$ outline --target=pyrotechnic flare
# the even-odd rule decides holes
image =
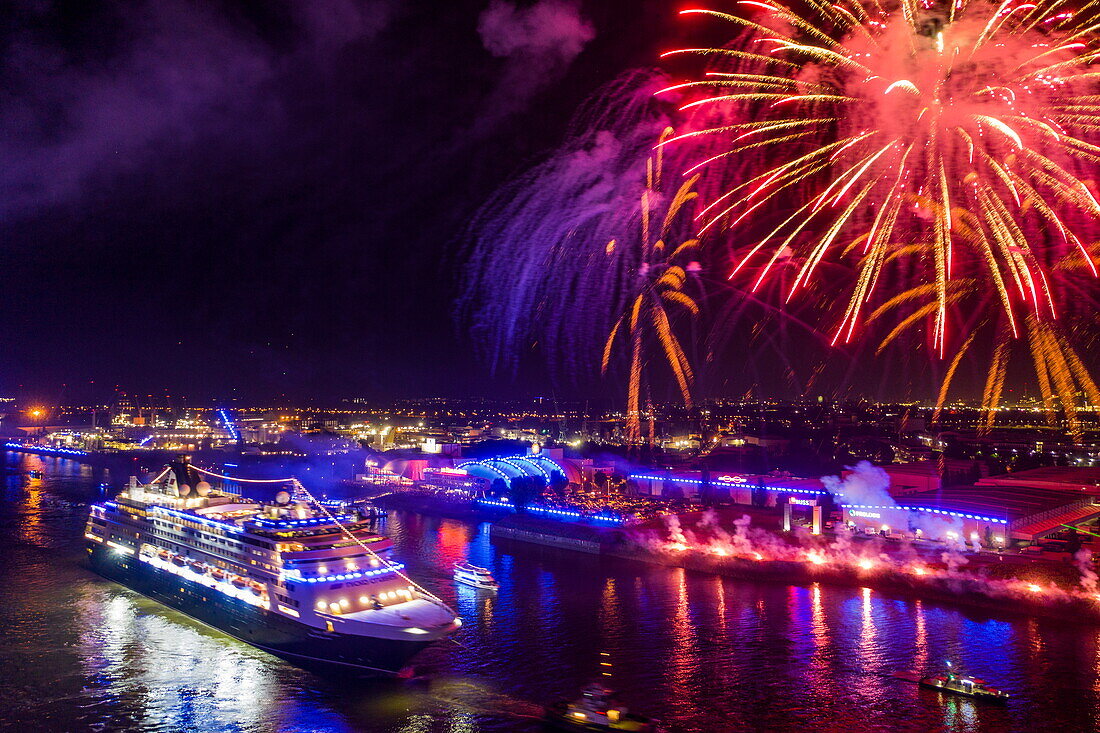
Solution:
[[[663,193],[663,156],[660,150],[647,161],[646,185],[641,195],[641,232],[637,242],[641,263],[637,271],[636,294],[612,328],[604,346],[601,369],[606,374],[616,343],[622,340],[629,346],[630,360],[627,400],[627,440],[633,444],[641,441],[641,397],[646,376],[649,353],[659,350],[672,372],[685,405],[692,406],[691,392],[694,373],[674,327],[675,313],[670,316],[670,308],[692,317],[700,314],[697,302],[687,291],[688,282],[698,270],[698,239],[692,237],[676,245],[675,232],[684,229],[683,207],[698,196],[693,188],[698,176],[687,178],[669,200]],[[606,245],[609,251],[618,246],[636,246],[634,242],[619,243],[613,240]],[[661,140],[671,135],[673,129],[669,128],[662,133]]]
[[[729,230],[748,245],[735,247],[730,276],[753,292],[772,285],[779,272],[788,302],[817,284],[826,262],[849,262],[854,274],[849,282],[826,284],[831,291],[844,293],[829,330],[832,344],[851,342],[867,313],[908,291],[908,307],[924,299],[899,327],[925,322],[934,350],[946,353],[951,309],[964,306],[968,290],[992,295],[1000,316],[984,315],[999,340],[1024,336],[1030,344],[1048,401],[1053,392],[1068,401],[1075,385],[1093,387],[1057,321],[1067,308],[1066,288],[1059,282],[1070,268],[1083,269],[1096,278],[1096,255],[1087,245],[1100,217],[1100,204],[1084,175],[1099,161],[1100,104],[1097,2],[1071,7],[1064,0],[932,3],[843,0],[834,4],[813,0],[791,7],[776,0],[744,0],[733,13],[696,9],[682,12],[713,17],[736,26],[740,34],[729,48],[682,49],[665,55],[704,54],[712,63],[705,77],[668,88],[694,97],[682,106],[708,121],[704,127],[663,141],[663,145],[707,144],[708,150],[687,173],[702,172],[710,197],[698,220],[700,232]],[[985,401],[997,402],[1009,352],[997,345]],[[971,346],[973,326],[961,329],[959,354]]]

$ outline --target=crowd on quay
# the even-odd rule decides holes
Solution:
[[[642,522],[665,515],[690,511],[696,507],[684,499],[671,499],[642,495],[631,495],[618,493],[613,490],[589,489],[571,484],[556,491],[547,491],[541,502],[551,507],[576,510],[586,514],[610,514],[620,517],[628,522]]]
[[[550,486],[524,487],[523,491],[515,491],[514,487],[496,486],[494,491],[485,496],[467,487],[460,487],[423,480],[410,489],[405,489],[402,493],[416,492],[448,500],[473,500],[481,498],[507,501],[514,504],[538,506],[553,509],[578,512],[585,515],[615,516],[627,523],[643,522],[666,515],[691,511],[699,508],[687,500],[623,493],[624,486],[608,484],[602,487],[594,484],[561,484]]]

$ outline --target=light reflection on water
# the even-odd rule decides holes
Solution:
[[[491,541],[486,526],[408,514],[393,514],[386,527],[414,575],[456,607],[467,623],[456,642],[431,647],[417,662],[434,669],[435,680],[428,690],[391,684],[347,685],[314,677],[82,569],[82,525],[87,502],[97,498],[104,472],[61,459],[6,456],[14,467],[0,488],[0,626],[7,637],[0,647],[0,727],[35,726],[40,730],[287,731],[537,731],[538,704],[569,696],[599,672],[599,651],[611,653],[614,683],[632,705],[696,731],[751,730],[1094,730],[1100,705],[1100,628],[1022,617],[993,618],[927,602],[886,597],[870,589],[755,583]],[[939,695],[889,677],[896,670],[926,670],[948,657],[1017,695],[1006,710]],[[490,568],[503,587],[496,596],[450,582],[450,564],[465,558]],[[24,475],[32,467],[47,472],[40,480]]]

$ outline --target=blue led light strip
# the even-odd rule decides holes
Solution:
[[[240,440],[240,435],[239,431],[231,421],[226,410],[224,409],[219,409],[218,413],[224,425],[234,440]]]
[[[265,518],[257,518],[250,520],[256,523],[270,528],[293,527],[302,527],[315,526],[327,524],[337,524],[342,521],[350,522],[355,520],[355,516],[350,514],[344,514],[331,519],[325,517],[305,519],[292,520]]]
[[[760,489],[780,493],[791,493],[815,495],[824,495],[829,493],[823,490],[817,490],[775,487],[759,484],[755,484],[749,481],[742,483],[715,480],[706,482],[701,479],[676,478],[678,477],[641,474],[630,474],[629,479],[636,479],[660,481],[679,483],[728,487],[741,487],[753,489]]]
[[[858,505],[842,504],[841,506],[846,509],[869,509],[892,510],[901,510],[913,512],[919,511],[922,512],[946,515],[956,517],[1003,524],[1007,524],[1008,520],[950,511],[925,507],[896,505],[895,506],[877,505]]]
[[[537,469],[546,480],[549,481],[550,477],[547,471],[533,462],[525,458],[501,458],[502,461],[518,469],[523,475],[527,475],[527,473],[520,464],[519,466],[516,461],[521,461],[532,466]]]
[[[5,447],[23,452],[38,453],[50,455],[63,455],[86,456],[86,452],[82,450],[39,446],[28,446],[20,443],[12,442],[6,442]]]
[[[333,582],[348,580],[353,580],[365,577],[375,577],[383,575],[396,573],[406,567],[401,563],[391,563],[389,566],[373,570],[319,577],[308,578],[304,577],[298,578],[293,576],[283,575],[286,580],[310,583]]]
[[[536,505],[527,505],[526,510],[530,512],[572,518],[580,518],[619,524],[624,522],[622,517],[604,515],[600,514],[586,514],[573,510],[558,509]],[[506,500],[501,501],[485,499],[478,499],[477,503],[484,505],[513,509],[515,508],[511,502]]]
[[[162,513],[186,520],[205,524],[214,528],[236,533],[244,531],[234,524],[226,522],[211,519],[194,514],[184,512],[157,505],[153,505],[150,510],[157,513]]]
[[[492,464],[495,462],[507,464],[518,471],[521,477],[531,475],[518,462],[529,465],[541,473],[546,480],[550,481],[550,474],[545,467],[538,462],[544,461],[554,466],[552,470],[560,472],[565,476],[565,468],[555,461],[544,456],[524,456],[510,456],[464,461],[456,464],[454,468],[462,468],[472,465],[481,467],[493,472],[503,479],[510,480],[510,476],[498,467]]]

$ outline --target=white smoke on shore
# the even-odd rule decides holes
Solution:
[[[1098,589],[1098,575],[1095,570],[1092,560],[1092,552],[1089,548],[1083,547],[1074,554],[1074,562],[1081,575],[1081,585],[1086,592],[1095,594]]]
[[[889,493],[890,477],[882,468],[875,466],[868,461],[860,461],[853,467],[845,467],[850,473],[843,478],[835,475],[822,477],[821,480],[825,488],[842,504],[895,507],[896,503]]]
[[[1074,559],[1081,576],[1080,589],[1065,589],[1050,581],[1043,585],[1037,580],[988,577],[984,569],[963,569],[971,562],[966,553],[973,548],[959,535],[949,536],[938,556],[921,556],[913,545],[904,542],[896,551],[887,552],[881,539],[857,541],[847,528],[838,528],[832,542],[803,532],[785,536],[751,525],[751,517],[746,514],[732,521],[733,533],[723,527],[718,514],[710,509],[691,525],[685,526],[677,516],[667,515],[659,532],[640,530],[633,533],[633,541],[646,550],[666,557],[679,558],[710,558],[718,571],[730,563],[796,563],[815,569],[818,578],[849,578],[853,576],[869,581],[880,576],[890,584],[903,579],[914,588],[925,587],[934,592],[946,591],[961,596],[977,593],[991,599],[1022,600],[1052,604],[1100,601],[1100,579],[1094,569],[1088,549],[1078,552]],[[783,572],[782,566],[776,566],[773,572]]]
[[[954,573],[962,566],[968,563],[969,559],[963,554],[966,548],[965,542],[953,542],[949,540],[947,549],[941,553],[941,561],[946,565],[949,572]]]
[[[678,516],[674,514],[669,514],[664,517],[665,522],[671,542],[677,544],[689,545],[688,539],[684,533]]]
[[[964,526],[961,519],[942,514],[911,512],[902,509],[889,491],[891,482],[889,474],[882,468],[874,465],[868,461],[860,461],[854,466],[845,467],[848,474],[842,478],[835,475],[820,478],[824,487],[841,505],[857,505],[877,507],[879,511],[906,511],[908,526],[896,529],[914,531],[919,530],[924,539],[944,540],[957,544],[956,540],[963,537]],[[980,539],[971,537],[975,552],[980,549]]]

